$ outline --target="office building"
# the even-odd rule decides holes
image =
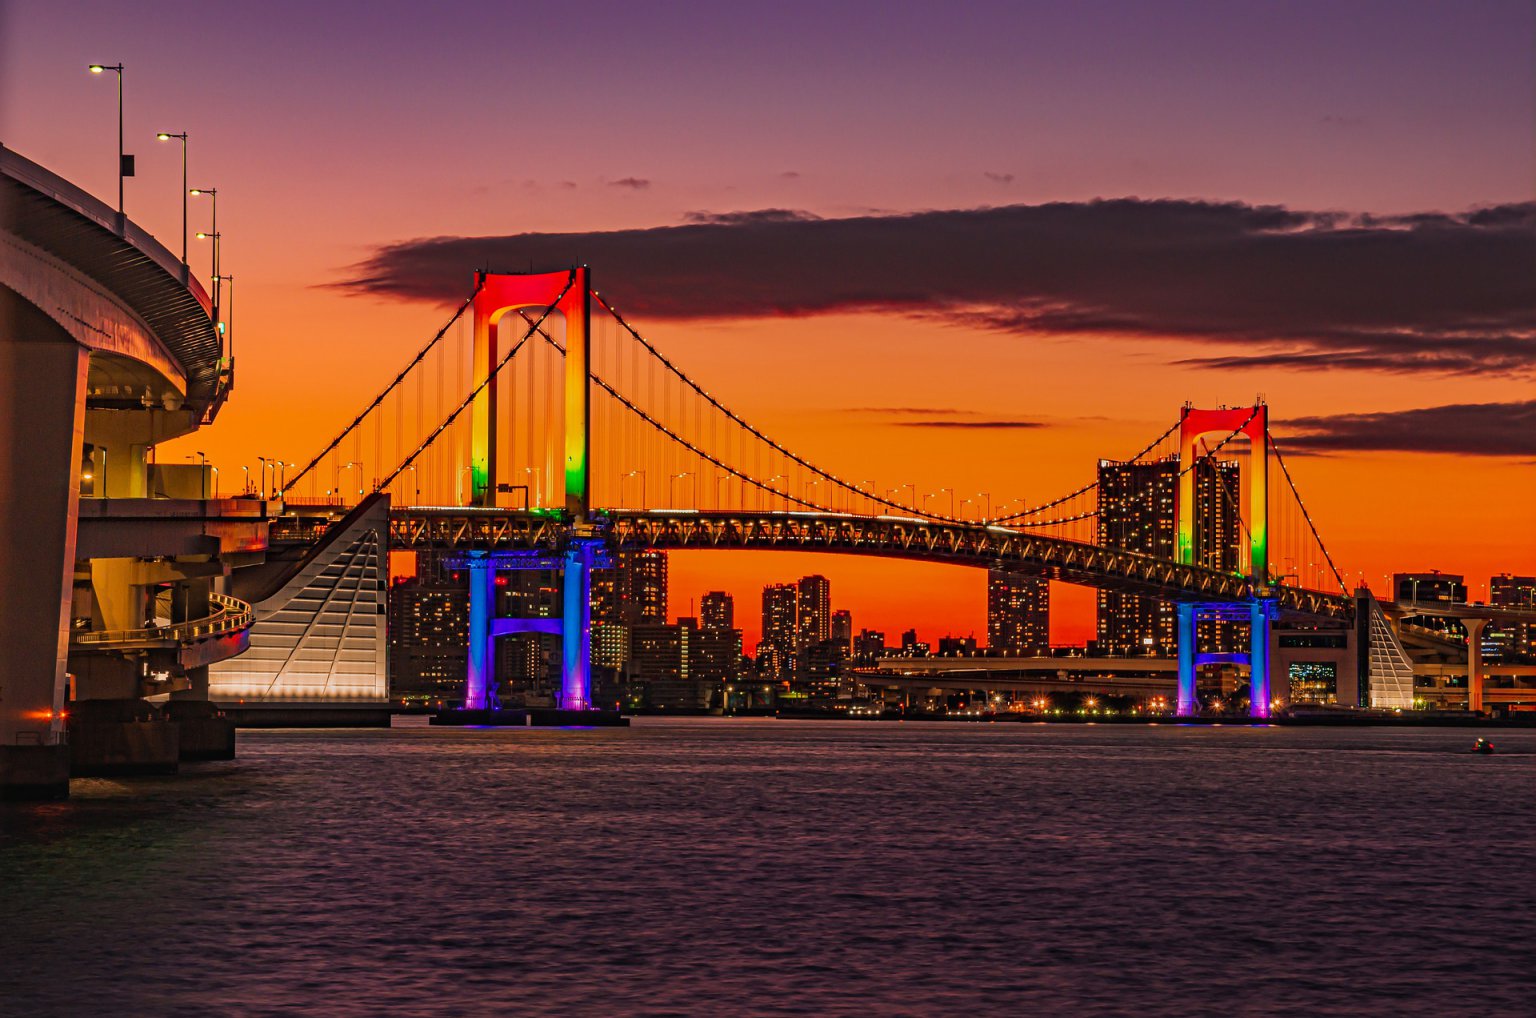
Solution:
[[[987,623],[987,645],[992,651],[1021,656],[1041,656],[1049,653],[1049,581],[992,570],[988,574]]]

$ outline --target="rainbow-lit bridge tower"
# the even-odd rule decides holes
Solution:
[[[469,623],[465,709],[475,711],[490,708],[495,636],[517,633],[558,633],[562,640],[561,709],[590,710],[590,581],[603,543],[589,516],[590,478],[590,271],[583,266],[563,271],[529,274],[479,274],[473,305],[473,380],[478,392],[471,407],[473,504],[494,509],[501,486],[497,477],[500,390],[497,368],[510,351],[504,350],[501,323],[507,314],[531,307],[562,315],[565,323],[564,390],[564,511],[568,529],[560,562],[493,552],[473,552],[468,555],[469,589]],[[558,567],[564,578],[561,619],[496,618],[494,573],[497,569]],[[520,335],[528,324],[519,315]]]
[[[1179,564],[1196,565],[1201,551],[1197,546],[1196,447],[1204,435],[1219,433],[1229,436],[1244,435],[1250,442],[1249,468],[1243,472],[1242,513],[1248,536],[1248,574],[1253,592],[1242,602],[1189,602],[1177,604],[1178,687],[1177,714],[1188,717],[1199,712],[1196,678],[1198,666],[1209,663],[1244,664],[1250,668],[1251,717],[1270,717],[1271,699],[1269,668],[1271,624],[1277,609],[1268,584],[1268,462],[1269,456],[1268,407],[1260,401],[1252,407],[1197,409],[1186,405],[1181,412],[1179,470],[1176,505],[1177,521],[1175,557]],[[1249,623],[1249,653],[1200,653],[1197,642],[1198,622],[1202,615]]]

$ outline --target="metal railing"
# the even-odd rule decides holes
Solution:
[[[150,627],[128,630],[79,631],[71,633],[71,643],[84,645],[115,645],[166,642],[186,644],[251,627],[254,620],[254,611],[248,603],[222,594],[210,593],[209,600],[215,611],[206,617],[161,627]]]

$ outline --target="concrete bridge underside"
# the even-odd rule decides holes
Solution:
[[[145,453],[155,442],[194,430],[216,407],[222,393],[220,345],[207,296],[182,265],[143,231],[76,187],[10,151],[0,148],[0,649],[0,791],[50,793],[69,772],[64,732],[65,679],[77,561],[77,528],[82,482],[92,471],[87,442],[112,464],[106,490],[143,485]]]

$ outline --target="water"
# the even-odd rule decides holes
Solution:
[[[797,1014],[1530,1015],[1531,1009],[1536,733],[1495,733],[1498,756],[1469,756],[1470,730],[1357,730],[861,723],[644,719],[628,730],[241,732],[239,761],[188,767],[178,778],[76,781],[71,802],[0,809],[0,1014],[64,1014]]]

